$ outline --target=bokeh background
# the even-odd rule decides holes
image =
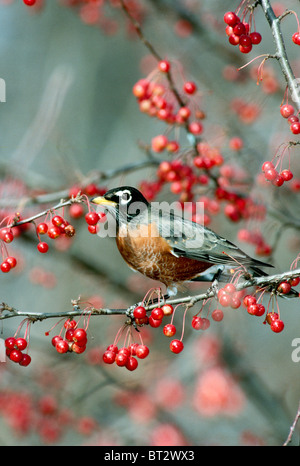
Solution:
[[[299,363],[291,361],[293,338],[300,338],[299,303],[280,300],[280,311],[286,327],[281,334],[274,334],[257,318],[248,315],[244,308],[226,310],[222,323],[213,322],[206,332],[191,330],[190,319],[199,308],[190,310],[186,318],[183,353],[174,356],[169,350],[169,342],[160,329],[144,329],[143,338],[150,348],[150,354],[133,373],[114,366],[104,366],[101,361],[102,351],[113,341],[125,318],[120,316],[90,318],[88,350],[83,354],[58,355],[51,344],[51,336],[44,336],[59,319],[50,319],[32,324],[30,334],[31,365],[24,369],[8,361],[0,365],[0,445],[152,445],[281,445],[286,440],[299,404]],[[45,0],[36,8],[27,8],[21,0],[2,1],[0,5],[0,77],[6,81],[6,103],[0,103],[0,187],[2,207],[8,199],[21,199],[28,188],[36,193],[64,191],[95,173],[114,169],[148,158],[141,146],[166,129],[165,124],[140,113],[132,92],[133,83],[147,75],[154,63],[144,45],[136,37],[117,1],[90,2]],[[230,137],[241,136],[245,144],[237,162],[255,174],[259,172],[262,161],[270,159],[280,144],[291,137],[278,112],[286,88],[276,63],[266,62],[268,79],[258,85],[254,66],[259,66],[259,59],[236,75],[236,69],[257,56],[275,51],[271,34],[260,10],[255,15],[257,29],[263,34],[263,42],[247,57],[242,56],[228,42],[223,21],[223,13],[239,6],[231,1],[211,0],[139,0],[143,32],[160,54],[180,63],[186,77],[197,81],[207,119],[205,138],[221,146],[224,158],[232,156],[227,142]],[[90,235],[82,218],[74,221],[76,235],[68,247],[60,241],[44,256],[36,251],[36,238],[28,232],[15,240],[8,249],[18,257],[19,268],[0,277],[0,300],[22,311],[39,312],[63,312],[72,309],[71,301],[80,296],[100,307],[123,308],[140,301],[153,284],[130,271],[119,255],[113,239]],[[274,214],[259,226],[271,245],[276,244],[272,259],[277,271],[288,270],[299,251],[299,228],[280,227],[299,213],[298,194],[287,190],[279,193],[266,189],[259,194]],[[155,179],[155,166],[118,175],[102,183],[107,188],[126,184],[138,186],[141,181]],[[291,16],[282,24],[288,52],[297,77],[299,51],[290,38],[298,26]],[[237,242],[238,227],[221,214],[212,219],[211,228]],[[236,97],[254,105],[255,110],[244,121],[231,107]],[[14,334],[22,319],[1,320],[1,336],[5,338]],[[22,207],[20,203],[15,206],[25,215],[42,210],[41,206]],[[277,8],[299,8],[297,1],[274,3]],[[181,329],[182,315],[179,309],[174,318]],[[173,200],[168,190],[158,198]],[[239,244],[253,255],[252,246]],[[298,444],[299,435],[296,431],[292,443]],[[294,149],[293,166],[296,175],[297,168]],[[181,133],[183,147],[189,144]],[[59,330],[59,324],[50,335]]]

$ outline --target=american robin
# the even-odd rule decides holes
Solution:
[[[272,267],[272,265],[253,259],[232,243],[205,227],[172,212],[163,211],[156,203],[148,203],[140,191],[132,187],[126,186],[108,190],[104,196],[92,198],[93,203],[106,207],[116,220],[116,241],[119,251],[129,267],[152,279],[159,281],[167,287],[168,295],[176,294],[177,288],[186,281],[213,281],[215,277],[228,276],[232,277],[233,268],[241,267],[244,274],[249,273],[254,276],[267,275],[259,267]]]

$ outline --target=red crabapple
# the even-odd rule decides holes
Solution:
[[[181,352],[183,350],[184,346],[181,340],[175,339],[171,341],[170,345],[170,349],[173,353],[177,354]]]

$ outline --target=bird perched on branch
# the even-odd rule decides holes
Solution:
[[[131,268],[154,280],[161,281],[167,288],[169,296],[176,293],[179,286],[185,282],[194,281],[213,281],[216,277],[225,282],[232,277],[233,269],[240,268],[242,275],[262,276],[267,274],[260,267],[272,267],[272,265],[253,259],[232,243],[218,235],[204,226],[187,219],[171,211],[161,210],[159,203],[148,203],[140,191],[133,187],[125,186],[109,190],[103,196],[99,196],[92,199],[92,203],[106,207],[116,220],[117,229],[116,236],[117,246],[123,258]]]

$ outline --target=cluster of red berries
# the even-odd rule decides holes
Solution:
[[[289,181],[293,178],[293,174],[290,169],[285,169],[280,172],[278,172],[276,168],[272,162],[270,161],[265,161],[262,166],[262,170],[264,174],[266,180],[271,182],[273,185],[278,187],[282,186],[285,182]]]
[[[44,241],[40,241],[40,235],[46,235],[51,239],[56,239],[61,236],[72,237],[75,235],[75,228],[65,219],[59,215],[54,215],[49,223],[44,222],[40,222],[36,227],[36,232],[39,239],[39,244],[38,242],[37,248],[40,253],[46,253],[49,248],[48,244]]]
[[[271,254],[272,252],[272,248],[266,241],[263,236],[261,232],[257,230],[252,230],[252,231],[246,228],[241,228],[243,229],[240,229],[237,236],[239,240],[255,246],[255,254],[261,256],[267,256]]]
[[[254,296],[250,295],[246,295],[243,300],[243,304],[246,308],[248,313],[251,315],[260,316],[264,315],[265,311],[265,307],[264,305],[257,302],[257,298]]]
[[[0,268],[3,273],[7,273],[17,265],[17,261],[15,257],[11,256],[7,256],[2,262],[0,266]],[[2,240],[3,242],[8,244],[12,242],[14,238],[14,236],[13,229],[9,227],[4,227],[0,229],[0,244]]]
[[[280,112],[282,117],[286,119],[290,126],[290,131],[294,134],[300,134],[300,126],[299,117],[295,114],[295,110],[292,104],[285,104],[280,107]]]
[[[16,258],[12,256],[7,256],[4,261],[1,263],[0,268],[3,273],[7,273],[16,266],[17,262]]]
[[[106,214],[102,212],[98,213],[94,211],[89,211],[85,216],[85,220],[88,225],[88,229],[89,233],[94,234],[98,233],[98,224],[106,221]]]
[[[137,100],[141,112],[158,119],[164,121],[168,124],[173,125],[184,125],[191,134],[196,135],[200,135],[203,131],[203,126],[200,121],[205,117],[204,113],[200,110],[192,112],[188,105],[179,104],[173,93],[169,91],[169,85],[168,81],[164,82],[163,79],[153,79],[153,73],[151,73],[153,80],[146,78],[138,80],[134,85],[132,91]],[[181,93],[184,99],[197,95],[197,86],[194,81],[184,81]],[[160,77],[164,77],[164,75],[170,73],[171,65],[169,61],[165,60],[160,60],[154,74],[160,73]],[[173,146],[176,148],[178,144],[173,142],[169,146],[174,152]],[[167,143],[163,148],[158,150],[163,150],[167,147]]]
[[[64,324],[65,331],[64,338],[60,335],[53,336],[51,343],[55,348],[57,352],[61,354],[69,352],[73,352],[79,354],[83,353],[86,350],[87,340],[88,342],[86,330],[77,326],[77,322],[74,320],[67,320]]]
[[[159,307],[152,309],[149,318],[147,315],[146,309],[142,306],[136,307],[133,312],[133,316],[136,324],[140,325],[147,324],[154,328],[158,328],[162,325],[164,317],[173,315],[174,309],[172,305],[166,303]],[[177,354],[181,352],[184,347],[183,343],[181,339],[173,339],[170,343],[170,349],[173,353]],[[168,337],[173,337],[176,332],[176,327],[173,323],[169,323],[163,326],[163,334]]]
[[[99,196],[103,196],[108,189],[105,187],[99,186],[95,183],[90,183],[84,186],[78,185],[74,185],[70,188],[68,193],[70,198],[75,198],[79,195],[85,195],[89,197]],[[69,208],[69,214],[71,218],[77,219],[83,217],[85,213],[85,206],[81,203],[73,202]]]
[[[136,370],[138,366],[138,359],[145,359],[149,353],[149,349],[147,345],[137,343],[133,343],[128,346],[120,348],[120,350],[116,344],[109,345],[106,350],[103,354],[103,362],[106,364],[115,364],[120,367],[124,367],[130,371]]]
[[[261,43],[262,37],[260,33],[255,31],[250,33],[250,25],[244,21],[241,21],[239,17],[236,13],[232,12],[226,12],[224,16],[224,22],[227,24],[226,29],[226,33],[229,37],[229,43],[234,46],[238,46],[241,53],[247,54],[252,50],[252,46]]]
[[[14,362],[20,364],[18,365],[23,366],[25,367],[29,365],[31,361],[31,356],[27,353],[23,353],[23,351],[27,348],[28,344],[26,339],[21,337],[16,338],[14,337],[8,337],[5,341],[6,354],[9,359]]]
[[[241,291],[237,291],[235,285],[232,283],[227,283],[224,287],[219,289],[217,297],[220,304],[224,307],[230,307],[234,309],[240,308],[241,304],[241,297],[244,293]]]

